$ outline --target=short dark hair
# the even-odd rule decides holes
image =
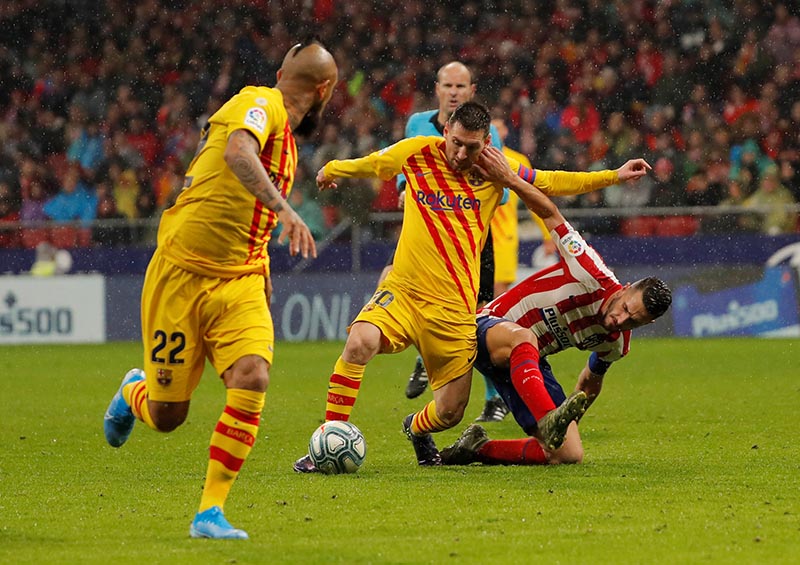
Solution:
[[[642,297],[644,306],[649,315],[654,319],[658,318],[665,313],[671,304],[672,300],[672,293],[664,281],[654,277],[647,277],[636,282],[633,287],[642,291]]]
[[[465,130],[472,131],[482,131],[486,137],[489,133],[490,129],[491,116],[487,108],[478,102],[468,101],[463,103],[456,108],[448,119],[448,124],[451,126],[459,122]]]
[[[298,43],[289,50],[292,51],[292,57],[296,56],[300,51],[309,46],[315,44],[320,46],[324,48],[325,47],[319,35],[315,34],[308,34]]]

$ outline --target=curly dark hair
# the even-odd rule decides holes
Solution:
[[[449,117],[448,122],[451,126],[456,123],[460,123],[465,130],[473,132],[476,131],[482,131],[485,135],[489,135],[491,118],[488,108],[479,103],[471,101],[467,101],[458,106]]]
[[[633,287],[642,291],[642,297],[645,308],[650,316],[654,319],[658,318],[665,313],[671,304],[672,300],[672,293],[664,281],[654,277],[647,277],[636,282]]]

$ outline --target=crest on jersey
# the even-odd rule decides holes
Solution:
[[[473,186],[477,187],[482,185],[485,181],[483,177],[479,174],[471,171],[468,175],[468,183]]]
[[[585,242],[574,233],[568,233],[560,239],[561,246],[566,250],[566,252],[573,256],[578,256],[584,253],[585,249]]]
[[[253,107],[253,108],[248,109],[244,120],[244,124],[249,126],[261,133],[264,132],[267,122],[267,115],[263,108],[259,107]]]
[[[172,369],[159,368],[156,372],[157,382],[162,386],[169,386],[172,382]]]

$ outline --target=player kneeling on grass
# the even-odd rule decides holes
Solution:
[[[671,303],[671,292],[660,279],[648,278],[622,286],[600,257],[566,221],[551,202],[553,213],[543,217],[560,254],[560,262],[529,277],[485,306],[478,314],[477,327],[478,353],[474,366],[492,381],[528,438],[507,440],[490,440],[484,428],[477,424],[470,425],[453,445],[441,451],[442,464],[461,465],[472,463],[533,465],[582,462],[583,450],[577,422],[600,392],[605,374],[611,363],[628,354],[632,330],[652,322],[666,311]],[[573,346],[593,352],[579,377],[575,392],[567,398],[561,386],[555,378],[545,357]]]

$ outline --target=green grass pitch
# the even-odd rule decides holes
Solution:
[[[223,387],[209,369],[197,391],[187,423],[171,434],[157,434],[138,424],[127,444],[118,451],[104,444],[101,417],[124,372],[141,358],[140,345],[123,343],[94,346],[6,346],[0,350],[0,563],[771,563],[797,563],[800,552],[800,453],[796,412],[800,399],[800,340],[727,339],[721,340],[635,339],[630,357],[611,369],[602,395],[580,424],[587,456],[581,466],[417,468],[411,447],[400,431],[402,417],[421,407],[428,395],[410,402],[402,395],[414,353],[379,357],[369,366],[352,420],[363,430],[368,444],[367,462],[355,476],[300,476],[291,471],[292,461],[305,452],[308,438],[323,416],[327,379],[341,343],[279,344],[259,438],[225,507],[230,521],[250,532],[250,541],[191,540],[187,532],[198,503],[206,464],[207,442],[224,403]],[[587,356],[572,350],[551,358],[555,372],[569,390]],[[492,437],[517,437],[518,429],[511,419],[487,426]],[[482,407],[483,383],[476,378],[466,420],[474,419]],[[440,447],[450,444],[467,422],[436,437]]]

